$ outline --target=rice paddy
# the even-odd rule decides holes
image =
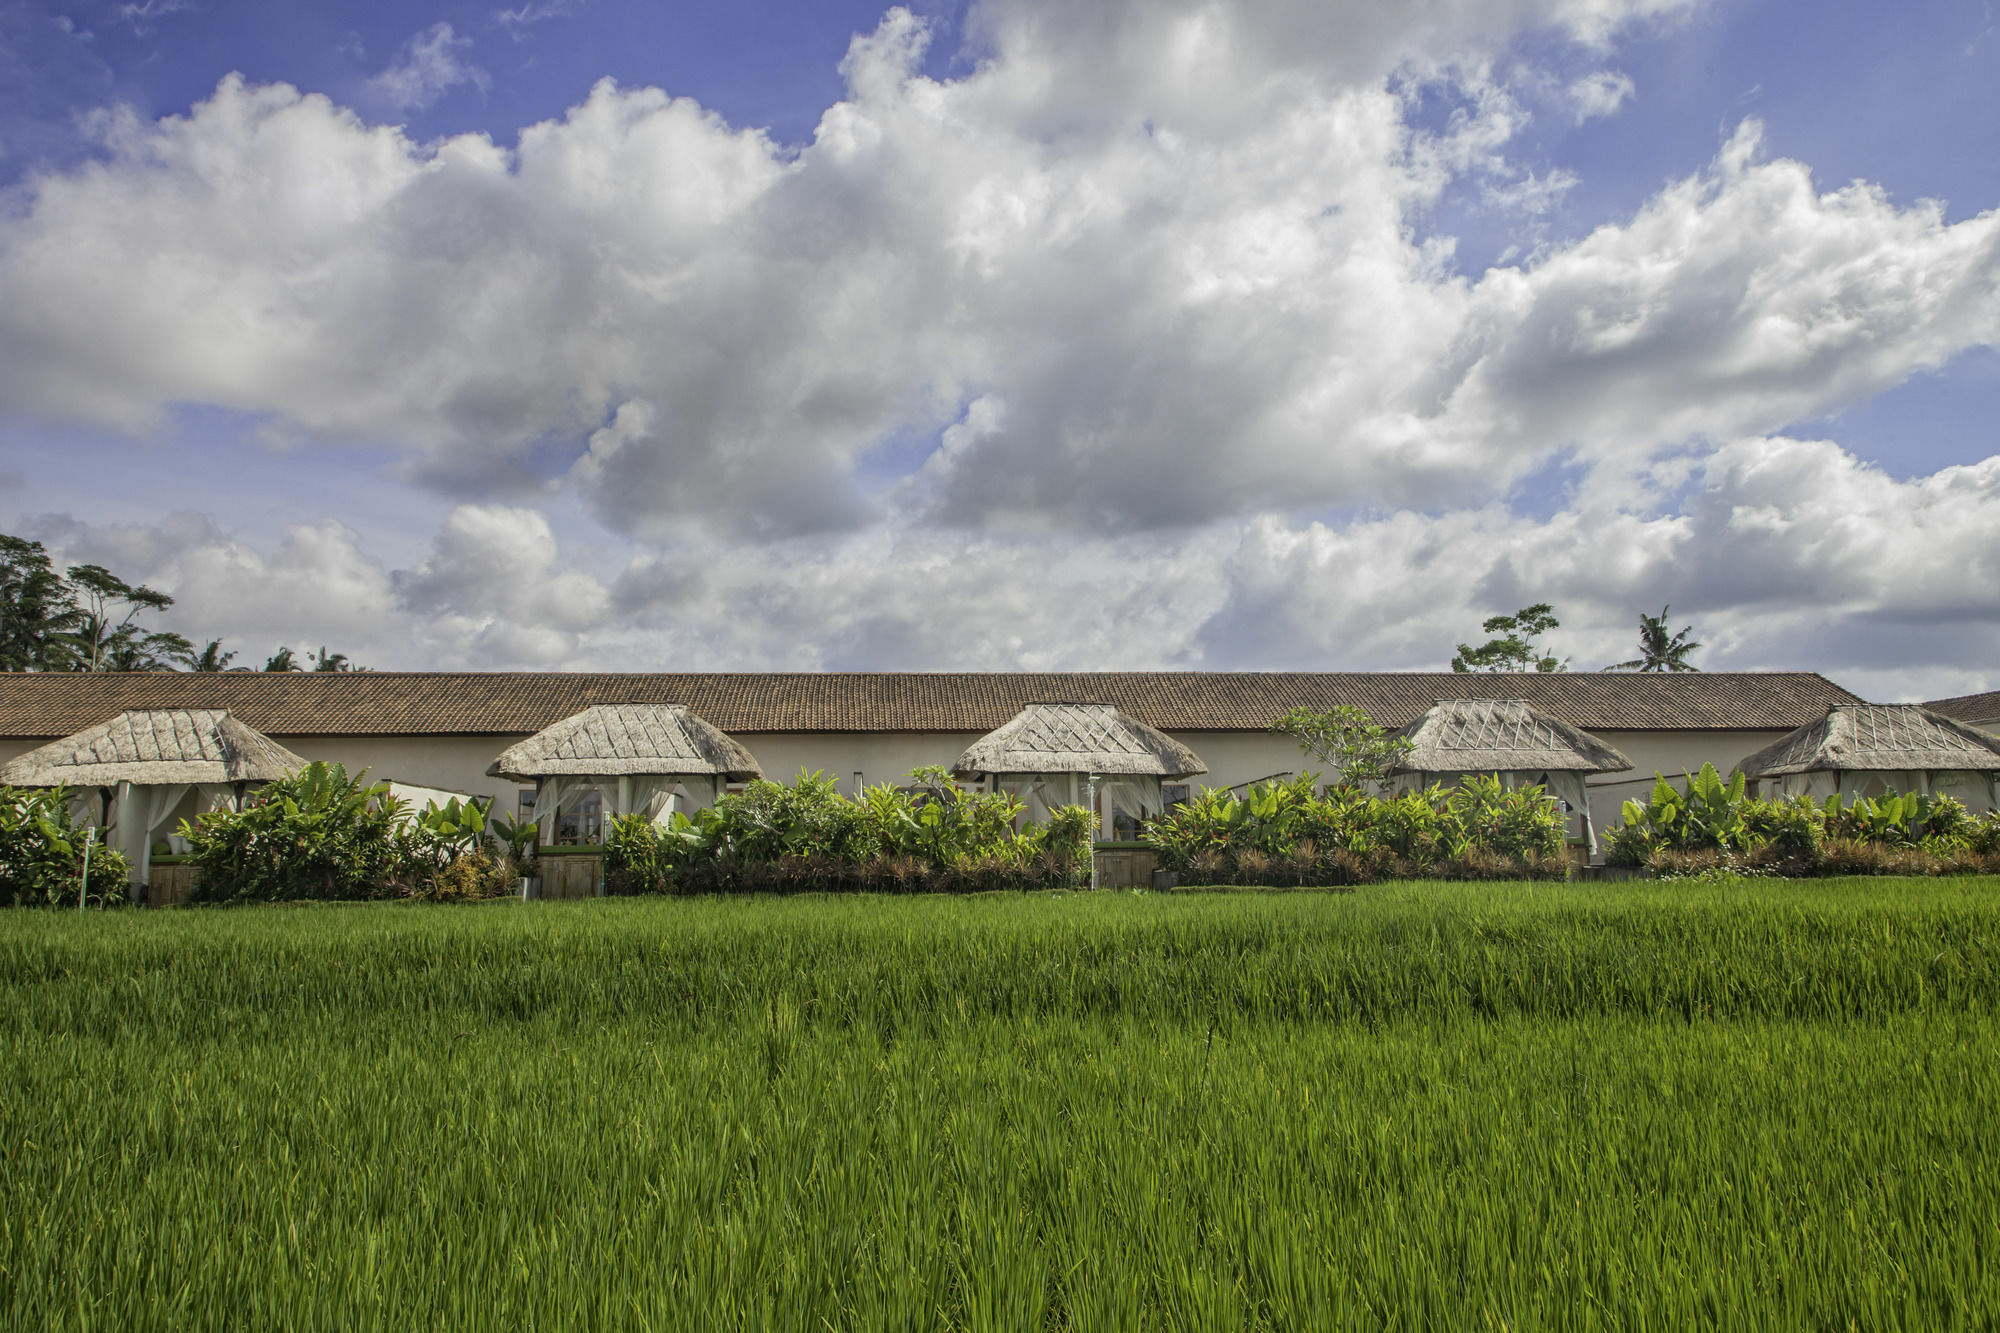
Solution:
[[[0,915],[0,1323],[7,1327],[1029,1329],[1985,1328],[2000,1318],[2000,882],[1961,880],[1380,886],[1348,894],[1090,895],[395,905]]]

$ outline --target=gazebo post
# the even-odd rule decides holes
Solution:
[[[128,886],[143,886],[149,849],[142,830],[138,847],[133,844],[134,826],[141,821],[136,808],[138,804],[133,783],[128,780],[118,782],[116,795],[118,840],[128,857]]]
[[[1090,851],[1091,877],[1091,889],[1096,890],[1099,886],[1099,873],[1096,843],[1103,831],[1098,821],[1098,806],[1097,793],[1098,775],[1093,773],[1088,776],[1087,783],[1090,810],[1092,819],[1092,845]]]

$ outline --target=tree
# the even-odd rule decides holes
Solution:
[[[78,628],[79,618],[72,589],[56,571],[41,542],[0,534],[0,671],[63,670],[73,657],[69,636]]]
[[[267,660],[261,669],[266,672],[286,672],[297,671],[301,669],[296,663],[294,650],[287,646],[281,646]]]
[[[1408,739],[1377,724],[1364,710],[1352,705],[1340,705],[1326,712],[1314,712],[1300,706],[1271,724],[1272,731],[1294,737],[1305,754],[1335,768],[1342,784],[1360,787],[1366,784],[1386,785],[1399,762],[1415,747]]]
[[[1482,623],[1483,632],[1496,636],[1477,648],[1460,642],[1450,668],[1455,672],[1561,672],[1567,670],[1567,659],[1558,659],[1535,642],[1537,637],[1561,625],[1549,603],[1536,603],[1509,615],[1493,616]]]
[[[142,612],[164,610],[173,605],[173,597],[143,585],[130,585],[100,565],[82,564],[68,568],[68,583],[80,605],[75,631],[68,636],[74,650],[76,668],[87,671],[168,669],[175,658],[184,659],[193,652],[191,643],[178,633],[146,631],[137,621]]]
[[[1611,671],[1670,672],[1696,672],[1701,669],[1686,661],[1687,656],[1704,645],[1690,640],[1693,626],[1689,625],[1670,635],[1666,626],[1670,604],[1664,606],[1658,617],[1640,614],[1640,657],[1606,667]]]
[[[148,632],[135,634],[129,632],[113,639],[106,651],[101,669],[111,671],[167,671],[178,670],[196,655],[191,642],[181,635],[173,632]]]
[[[317,654],[308,653],[308,661],[313,663],[311,670],[315,672],[340,672],[363,671],[368,669],[353,664],[346,654],[329,651],[323,644]]]
[[[210,640],[198,653],[191,654],[186,660],[190,670],[198,673],[209,672],[223,672],[231,669],[229,664],[237,654],[233,651],[224,652],[221,647],[222,641],[218,638]]]

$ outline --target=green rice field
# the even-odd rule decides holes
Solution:
[[[1353,892],[598,901],[0,914],[0,1328],[61,1329],[1982,1329],[2000,1324],[2000,881],[1954,879],[1660,884],[1393,884]]]

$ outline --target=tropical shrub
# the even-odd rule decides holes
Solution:
[[[72,823],[68,790],[0,787],[0,904],[44,906],[75,905],[82,886],[86,832]],[[90,848],[89,881],[92,898],[104,902],[122,902],[128,893],[129,863],[122,853],[99,843]]]
[[[1832,796],[1822,803],[1809,796],[1763,799],[1746,796],[1742,774],[1725,784],[1710,764],[1677,789],[1659,775],[1647,802],[1626,801],[1623,822],[1608,832],[1609,860],[1613,865],[1646,866],[1661,874],[1760,873],[1797,877],[1815,875],[1984,873],[2000,856],[2000,812],[1974,817],[1953,797],[1887,793],[1875,798]]]
[[[692,815],[677,812],[660,824],[638,814],[612,820],[605,855],[605,884],[610,893],[842,892],[959,892],[1073,887],[1087,880],[1094,820],[1082,806],[1057,809],[1046,824],[1015,825],[1023,807],[1010,794],[960,791],[941,767],[913,771],[910,786],[875,785],[851,801],[822,773],[804,773],[791,785],[759,780]]]
[[[398,840],[399,884],[408,894],[443,901],[466,901],[503,896],[518,889],[520,874],[518,859],[512,854],[512,838],[506,851],[498,850],[502,839],[495,835],[487,803],[453,797],[441,806],[431,803],[400,829]],[[531,820],[526,824],[531,836],[535,827]],[[518,825],[507,830],[518,837]]]
[[[1566,873],[1563,814],[1540,787],[1509,790],[1495,777],[1475,777],[1456,787],[1439,785],[1390,797],[1374,798],[1349,785],[1320,790],[1311,774],[1290,780],[1254,784],[1240,798],[1227,790],[1207,790],[1151,823],[1146,839],[1158,853],[1160,866],[1189,882],[1252,885],[1345,886],[1397,876],[1430,875],[1451,878],[1560,878]]]
[[[409,883],[402,875],[413,842],[397,829],[401,807],[384,784],[366,785],[365,772],[350,777],[343,765],[315,762],[266,786],[246,800],[242,811],[214,810],[182,823],[178,832],[190,843],[189,861],[197,868],[192,900],[202,902],[362,899],[395,896],[408,891]],[[440,870],[448,858],[429,868]]]
[[[414,895],[445,902],[480,900],[509,895],[518,889],[519,876],[511,860],[485,850],[459,852],[441,867],[413,882]]]

